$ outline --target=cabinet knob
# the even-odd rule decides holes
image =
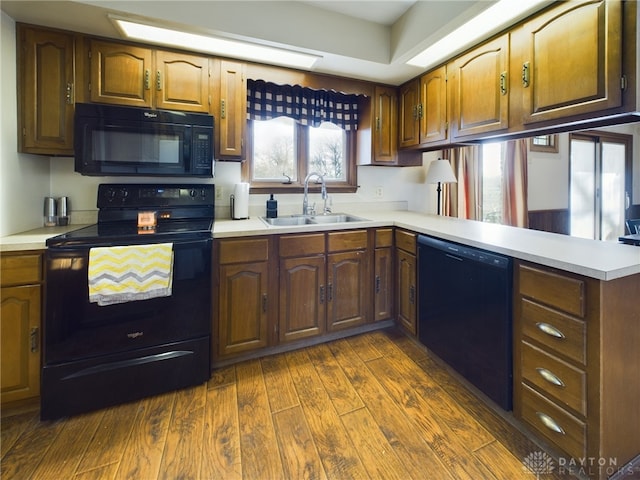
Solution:
[[[507,94],[507,72],[505,71],[500,74],[500,82],[499,87],[500,85],[500,92],[503,96]]]
[[[67,83],[66,86],[66,92],[65,99],[67,104],[73,104],[73,83]]]
[[[565,435],[566,433],[562,427],[551,417],[541,412],[536,412],[536,414],[540,420],[546,427],[555,432],[560,434]]]
[[[320,296],[319,300],[320,304],[323,304],[325,300],[325,289],[324,285],[321,285],[319,291],[319,296]]]
[[[221,99],[220,117],[221,119],[225,119],[226,117],[226,101],[223,99]]]
[[[528,62],[524,62],[522,68],[522,84],[524,88],[525,88],[529,87],[530,83],[530,63]]]
[[[415,302],[415,286],[413,285],[411,285],[409,289],[409,302],[412,304],[416,303]]]
[[[162,90],[161,73],[159,70],[156,73],[156,88],[158,91]]]
[[[550,371],[546,369],[541,367],[537,367],[536,370],[540,376],[548,382],[556,386],[561,387],[565,387],[565,385],[559,377]]]
[[[556,338],[563,339],[565,338],[565,335],[559,330],[551,325],[548,324],[543,322],[539,322],[535,324],[537,325],[536,326],[539,330],[548,335]]]
[[[375,292],[377,295],[380,291],[381,285],[381,277],[378,275],[376,275],[375,280]]]
[[[262,295],[262,307],[263,313],[266,313],[267,311],[267,295],[266,293]]]
[[[150,71],[147,69],[145,69],[144,78],[144,88],[147,90],[151,89],[150,88]]]
[[[39,347],[39,331],[38,327],[32,327],[30,330],[29,339],[30,337],[30,351],[33,353],[37,352]]]

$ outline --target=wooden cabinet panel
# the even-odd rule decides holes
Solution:
[[[20,128],[18,148],[20,152],[38,154],[61,155],[73,155],[73,127],[75,76],[75,37],[71,34],[34,28],[19,25],[17,30],[19,39],[18,72],[19,122]]]
[[[375,230],[375,248],[388,247],[393,246],[393,234],[394,230],[390,228],[380,228]]]
[[[586,372],[558,359],[524,341],[522,347],[521,366],[523,380],[536,387],[546,395],[555,399],[561,406],[570,408],[582,415],[586,416],[587,399],[586,394]]]
[[[450,118],[453,138],[459,138],[507,129],[509,125],[509,81],[508,77],[509,65],[509,35],[505,34],[480,46],[456,59],[447,68],[449,75],[449,97],[451,101]]]
[[[0,257],[0,271],[1,273],[0,282],[2,286],[15,285],[23,285],[33,283],[40,283],[42,280],[42,254],[22,254],[20,255],[4,255]]]
[[[522,389],[522,418],[550,441],[575,458],[584,458],[586,454],[587,430],[586,423],[554,405],[532,389],[523,384]]]
[[[209,58],[172,52],[156,51],[156,71],[155,75],[156,103],[156,108],[190,111],[204,113],[209,113]]]
[[[424,75],[420,80],[420,91],[421,107],[419,113],[419,130],[420,144],[430,144],[436,142],[441,142],[447,140],[448,134],[447,95],[447,73],[446,66],[442,66]]]
[[[398,114],[399,128],[399,147],[404,148],[414,146],[420,144],[419,117],[421,106],[420,91],[420,86],[419,81],[414,80],[400,87],[399,92],[399,110]]]
[[[416,290],[417,271],[416,256],[405,251],[397,249],[396,254],[396,276],[397,288],[396,292],[397,306],[397,318],[400,325],[413,335],[417,335],[417,313]]]
[[[16,287],[3,287],[0,296],[0,328],[2,332],[0,350],[1,357],[0,370],[1,385],[0,390],[0,402],[4,403],[39,396],[40,378],[40,330],[41,308],[41,285],[32,285]]]
[[[352,327],[366,323],[368,311],[367,305],[370,299],[368,286],[370,285],[368,264],[366,252],[359,249],[359,251],[329,254],[327,262],[327,331],[334,331]]]
[[[375,163],[384,164],[394,164],[397,159],[397,152],[398,142],[397,138],[398,112],[398,100],[396,90],[390,87],[376,86],[375,88],[373,102],[374,121],[373,144],[373,159]]]
[[[252,238],[248,239],[239,239],[219,240],[218,261],[222,264],[249,262],[265,261],[269,259],[269,238]]]
[[[327,252],[335,252],[360,249],[366,249],[368,244],[367,230],[354,230],[350,231],[329,232],[327,236]]]
[[[520,293],[525,296],[547,305],[554,307],[563,311],[583,318],[585,314],[585,281],[565,275],[521,265],[519,269],[520,280]]]
[[[244,63],[225,60],[217,61],[217,73],[216,90],[219,96],[214,102],[214,114],[216,122],[216,145],[218,152],[218,158],[224,159],[239,160],[243,159],[245,154],[244,145],[244,139],[246,127],[246,113],[247,109],[246,98],[247,92]]]
[[[579,320],[526,299],[522,297],[521,304],[522,334],[545,346],[549,350],[559,355],[564,356],[586,366],[586,355],[587,351],[586,338],[586,325],[584,321]]]
[[[107,103],[143,107],[153,107],[152,87],[154,82],[152,50],[135,46],[91,40],[90,45],[91,52],[90,59],[91,78],[90,97],[92,102]]]
[[[323,334],[326,329],[326,304],[327,300],[326,283],[326,265],[324,256],[312,256],[314,257],[291,258],[283,258],[280,263],[280,302],[279,325],[279,337],[280,343]]]
[[[412,254],[416,254],[417,249],[416,238],[416,234],[414,233],[402,230],[395,230],[395,237],[396,247],[407,252]]]
[[[393,317],[393,301],[394,295],[393,270],[393,255],[392,246],[375,248],[374,259],[374,321],[380,321],[389,319]]]
[[[279,238],[279,253],[281,257],[294,257],[305,256],[315,254],[325,254],[325,235],[322,233],[316,234],[284,235]]]
[[[268,318],[267,314],[268,288],[268,262],[258,262],[227,265],[221,265],[220,270],[219,301],[218,337],[219,347],[218,354],[222,356],[250,351],[265,347],[268,343]]]
[[[561,2],[559,6],[525,23],[523,30],[527,47],[522,59],[524,122],[526,124],[600,111],[622,105],[621,79],[622,75],[622,1],[582,1],[578,2]]]

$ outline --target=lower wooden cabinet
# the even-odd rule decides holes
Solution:
[[[39,396],[40,387],[40,376],[41,356],[40,345],[41,325],[42,256],[39,252],[30,254],[10,255],[3,254],[0,258],[0,270],[2,274],[0,294],[0,337],[1,341],[0,350],[1,357],[0,370],[0,400],[2,404]]]
[[[402,230],[396,230],[395,234],[396,250],[396,262],[395,262],[396,274],[397,321],[404,329],[413,335],[417,335],[417,279],[416,234],[414,233]]]
[[[217,305],[212,338],[215,357],[224,357],[243,353],[266,347],[269,343],[269,304],[270,298],[269,283],[270,268],[269,264],[270,242],[268,238],[221,240],[216,243],[214,255],[218,258],[219,266],[214,282],[217,286]]]
[[[394,230],[391,228],[381,228],[374,231],[374,258],[373,295],[374,299],[373,304],[373,321],[383,321],[393,318],[394,296],[395,298],[394,285],[394,271],[393,234]]]
[[[640,291],[640,274],[609,281],[603,281],[524,262],[515,262],[514,278],[514,415],[576,462],[585,458],[614,460],[620,468],[640,453],[640,384],[637,373],[640,367],[639,341],[637,301]],[[607,478],[612,472],[598,468],[597,464],[585,465],[585,474],[591,478]]]

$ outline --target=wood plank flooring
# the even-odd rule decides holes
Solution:
[[[40,422],[37,411],[8,415],[3,412],[0,474],[3,480],[18,479],[86,480],[95,479],[257,479],[261,480],[282,479],[535,479],[535,475],[525,470],[522,460],[532,453],[545,451],[502,416],[491,409],[417,343],[392,328],[226,367],[215,371],[208,384],[54,422]],[[551,474],[544,479],[562,478]]]

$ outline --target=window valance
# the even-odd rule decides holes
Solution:
[[[318,127],[323,122],[331,122],[345,130],[356,130],[358,123],[358,95],[341,93],[327,90],[317,90],[297,85],[279,85],[261,80],[247,80],[247,118],[253,120],[269,120],[283,115],[291,118],[303,125]]]

